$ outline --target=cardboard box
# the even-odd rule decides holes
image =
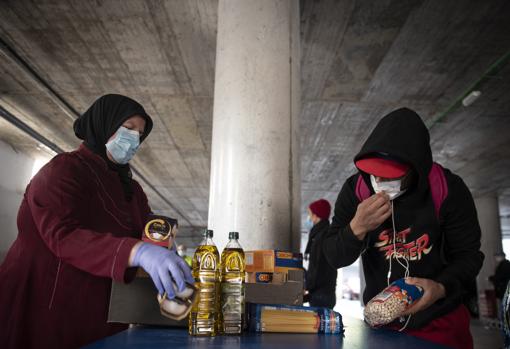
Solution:
[[[188,320],[175,321],[161,315],[159,305],[156,296],[157,292],[150,277],[142,276],[137,276],[132,283],[126,284],[113,282],[111,292],[108,317],[107,322],[114,322],[132,324],[157,325],[163,326],[188,327]]]
[[[267,283],[245,283],[245,299],[246,303],[271,304],[298,305],[303,305],[303,279],[304,273],[302,269],[298,270],[289,270],[287,278],[287,281],[281,284]]]
[[[288,273],[284,273],[276,272],[274,273],[273,274],[272,283],[275,284],[282,284],[288,281]]]
[[[261,272],[247,272],[246,275],[245,282],[248,283],[271,283],[272,281],[273,273]]]
[[[269,273],[280,272],[286,273],[290,270],[301,270],[303,267],[303,257],[301,253],[296,253],[274,250],[257,250],[253,251],[245,251],[246,271],[249,272],[265,272]]]
[[[145,272],[141,271],[134,280],[129,284],[113,282],[112,286],[108,317],[108,322],[181,327],[187,328],[188,324],[187,319],[179,321],[175,321],[167,318],[161,315],[158,303],[156,299],[156,290],[150,278]],[[245,303],[274,304],[297,305],[302,305],[303,301],[303,270],[289,270],[286,281],[280,284],[270,283],[245,283]]]
[[[246,283],[265,283],[282,284],[287,281],[287,273],[277,273],[257,272],[247,272],[246,275]]]

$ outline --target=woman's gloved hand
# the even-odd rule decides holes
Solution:
[[[194,283],[190,268],[182,258],[178,256],[175,250],[169,250],[165,248],[148,243],[142,243],[135,245],[137,249],[130,266],[141,267],[149,274],[160,294],[162,295],[166,292],[168,300],[175,298],[175,291],[172,284],[172,278],[177,286],[179,292],[183,292],[186,286],[186,282],[192,284]]]

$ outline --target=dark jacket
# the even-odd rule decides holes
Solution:
[[[495,270],[495,274],[490,277],[489,279],[493,284],[495,288],[495,293],[497,298],[502,299],[506,290],[508,283],[510,279],[510,261],[505,259],[499,263]]]
[[[406,193],[394,200],[394,215],[397,233],[396,243],[398,252],[406,255],[410,261],[410,276],[432,279],[443,284],[446,290],[446,296],[428,308],[412,316],[408,328],[418,328],[456,308],[462,301],[464,290],[475,278],[481,267],[484,255],[480,252],[480,229],[473,200],[470,192],[460,177],[445,169],[448,194],[441,207],[439,221],[436,216],[428,182],[428,174],[432,165],[432,157],[428,130],[418,115],[409,109],[399,109],[384,117],[375,128],[354,160],[378,151],[411,165],[415,179]],[[351,265],[361,254],[366,282],[366,287],[363,297],[365,303],[386,287],[389,264],[389,257],[393,248],[391,218],[376,229],[368,233],[363,241],[358,240],[351,231],[349,224],[355,214],[359,202],[355,194],[355,185],[359,175],[363,176],[373,194],[368,173],[359,173],[350,177],[345,183],[336,201],[333,221],[323,245],[323,250],[329,263],[336,268]],[[391,281],[404,277],[404,269],[394,260]]]
[[[76,348],[125,329],[127,325],[107,323],[108,308],[112,279],[123,283],[133,278],[136,269],[127,267],[131,249],[138,242],[149,211],[146,197],[138,183],[133,181],[133,199],[129,202],[125,200],[123,189],[117,173],[109,169],[105,161],[82,145],[78,151],[58,155],[42,168],[27,187],[18,215],[18,236],[0,268],[0,347],[5,348]]]
[[[309,238],[305,252],[305,254],[309,254],[309,263],[306,280],[306,289],[312,293],[320,292],[330,294],[335,294],[337,274],[337,269],[333,267],[327,262],[321,247],[323,241],[326,236],[329,229],[329,220],[323,219],[315,225],[311,229]]]

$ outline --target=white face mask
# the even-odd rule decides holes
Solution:
[[[393,200],[404,193],[407,190],[401,190],[402,179],[397,179],[397,180],[377,182],[374,176],[370,175],[371,184],[376,194],[377,193],[384,192],[389,196],[390,200]]]

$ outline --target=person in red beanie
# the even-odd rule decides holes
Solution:
[[[309,261],[309,265],[306,277],[306,288],[307,294],[305,299],[309,302],[311,306],[333,308],[336,302],[335,291],[336,287],[337,269],[330,266],[327,262],[321,250],[322,242],[329,229],[329,218],[331,211],[331,206],[328,201],[324,199],[320,199],[310,204],[308,210],[307,229],[311,229],[308,242],[305,251],[305,256],[308,255]]]

